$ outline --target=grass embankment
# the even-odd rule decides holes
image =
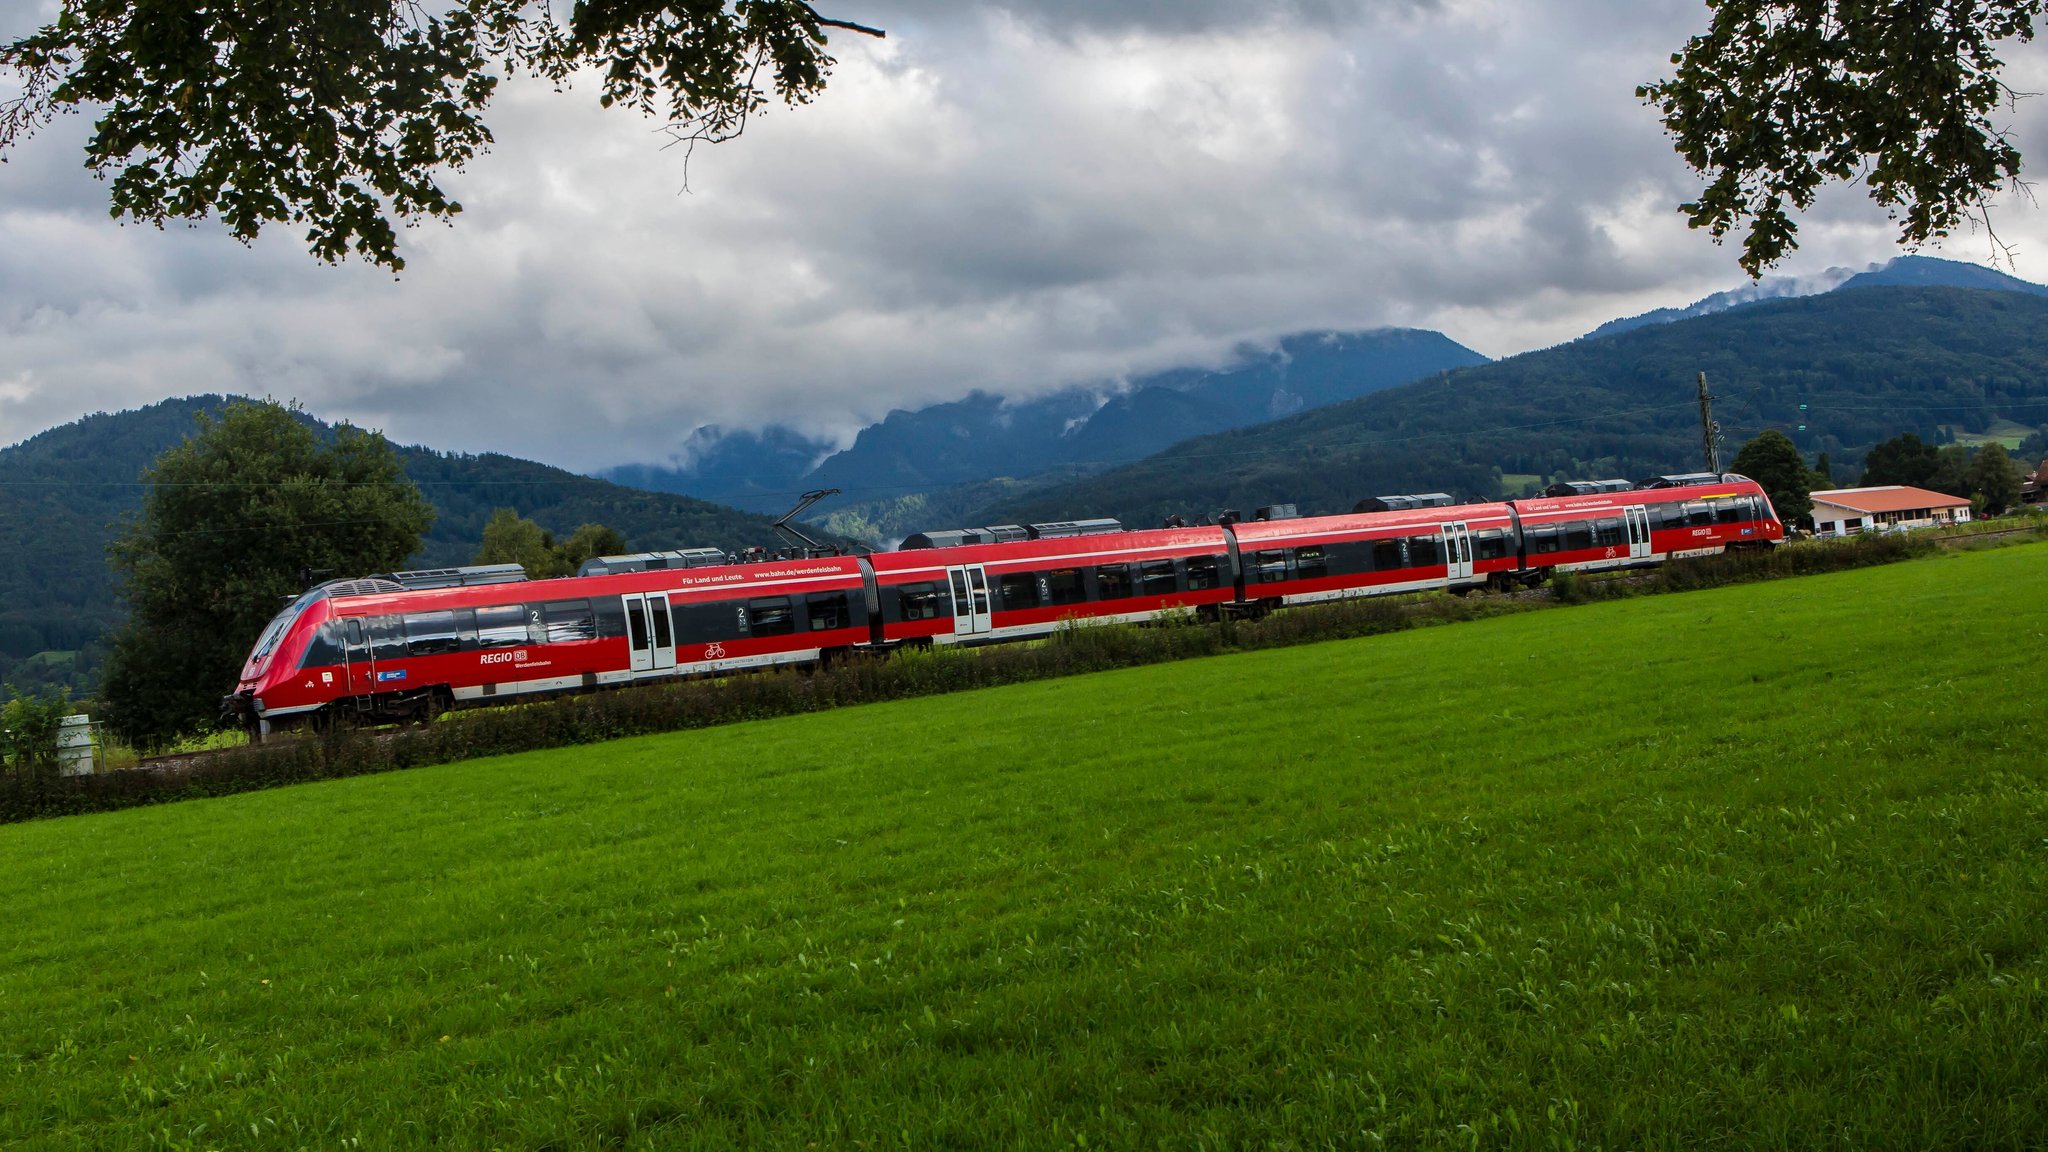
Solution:
[[[2034,546],[1084,677],[154,808],[0,828],[0,1144],[29,1147],[1058,1146],[1098,1147],[2032,1145],[2048,1127],[2048,797],[2036,679],[2048,621],[2048,547]]]

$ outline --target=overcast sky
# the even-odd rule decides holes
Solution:
[[[791,427],[837,437],[887,413],[983,389],[1018,396],[1186,364],[1221,364],[1239,344],[1320,328],[1431,327],[1493,357],[1557,343],[1617,316],[1690,301],[1741,282],[1734,252],[1687,230],[1674,208],[1698,187],[1633,94],[1708,17],[1701,0],[1026,0],[1002,6],[916,0],[831,0],[827,14],[887,27],[887,41],[835,35],[839,67],[816,104],[759,119],[738,142],[698,151],[688,171],[648,120],[597,107],[595,86],[509,85],[493,111],[497,148],[449,183],[466,207],[456,224],[403,233],[408,268],[400,279],[366,265],[318,266],[289,227],[245,250],[210,224],[162,231],[110,222],[103,186],[81,167],[84,118],[59,122],[0,165],[0,445],[83,415],[209,390],[266,394],[440,449],[509,452],[581,470],[669,458],[699,425]],[[1883,215],[1852,191],[1830,195],[1804,225],[1793,275],[1897,255]],[[2048,282],[2048,212],[2010,199],[1996,220],[2026,278]],[[2029,158],[2048,158],[2048,113],[2037,99],[2008,118]],[[40,0],[0,0],[0,37],[12,39],[55,11]],[[2020,88],[2048,92],[2040,47],[2014,50]],[[1988,263],[1990,243],[1964,234],[1934,254]]]

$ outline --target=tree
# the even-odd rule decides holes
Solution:
[[[256,637],[286,601],[302,592],[302,569],[348,577],[400,568],[417,547],[434,514],[382,436],[343,425],[326,444],[290,409],[269,403],[235,402],[216,419],[201,415],[197,434],[162,454],[142,476],[148,486],[140,516],[123,530],[109,549],[131,613],[115,635],[104,686],[110,726],[140,747],[157,747],[180,734],[210,729]]]
[[[2022,471],[2014,462],[2002,444],[1994,441],[1978,449],[1971,461],[1964,478],[1971,495],[1982,497],[1985,509],[1993,513],[2003,512],[2019,503],[2024,478]]]
[[[568,570],[574,573],[585,561],[594,557],[624,554],[628,549],[628,541],[616,530],[600,524],[587,523],[578,527],[572,535],[558,546],[557,550]]]
[[[1969,497],[1973,490],[1967,476],[1974,452],[1969,446],[1950,444],[1937,450],[1934,466],[1921,486],[1933,491],[1959,497]]]
[[[0,706],[0,768],[10,768],[21,780],[33,780],[54,774],[57,762],[61,721],[71,710],[68,694],[60,690],[30,695],[9,684],[6,703]]]
[[[1744,445],[1732,462],[1732,470],[1756,481],[1764,490],[1782,521],[1788,524],[1810,520],[1811,510],[1812,475],[1795,445],[1782,432],[1772,429],[1764,431]]]
[[[512,508],[497,508],[484,528],[480,548],[473,562],[480,565],[513,563],[522,566],[529,578],[540,579],[568,574],[551,533],[536,523],[519,516]]]
[[[437,184],[442,171],[458,170],[493,141],[482,116],[501,79],[523,70],[562,87],[581,69],[599,73],[600,102],[667,116],[671,133],[688,142],[729,140],[775,97],[795,106],[821,92],[834,60],[825,52],[827,28],[881,36],[880,30],[825,17],[803,0],[737,0],[713,4],[631,0],[575,3],[565,19],[543,0],[461,0],[434,6],[395,0],[224,0],[220,3],[123,4],[106,0],[64,0],[56,21],[0,49],[0,67],[16,74],[22,94],[0,106],[0,156],[60,113],[93,106],[98,117],[86,150],[87,164],[110,182],[112,214],[155,224],[218,214],[233,235],[248,243],[269,223],[305,224],[311,253],[329,263],[355,253],[395,271],[401,268],[394,224],[453,217],[461,208]]]
[[[1861,486],[1898,485],[1926,487],[1938,464],[1938,449],[1922,442],[1916,434],[1905,433],[1876,444],[1865,457]]]
[[[1965,4],[1896,0],[1713,0],[1711,27],[1673,56],[1674,76],[1638,88],[1637,96],[1660,109],[1678,152],[1709,181],[1699,198],[1680,207],[1691,225],[1721,239],[1747,221],[1740,265],[1754,277],[1798,247],[1791,211],[1805,211],[1825,184],[1860,178],[1900,225],[1900,243],[1914,247],[1947,234],[1966,219],[1984,219],[1987,194],[2020,176],[2022,154],[1989,115],[2018,95],[2000,80],[2002,45],[2030,41],[2045,0],[1986,0]]]
[[[1811,480],[1811,490],[1825,490],[1833,486],[1832,466],[1829,453],[1823,451],[1818,455]]]
[[[627,541],[618,531],[597,523],[584,523],[565,541],[557,542],[551,533],[535,522],[521,517],[512,508],[497,508],[483,529],[481,545],[473,563],[480,564],[516,563],[522,566],[530,578],[540,579],[571,575],[588,559],[594,556],[619,554],[627,551]]]
[[[2048,427],[2038,428],[2027,436],[2018,447],[2015,455],[2023,467],[2030,465],[2038,465],[2044,458],[2048,458]]]

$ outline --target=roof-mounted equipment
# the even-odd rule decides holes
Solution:
[[[1642,482],[1637,486],[1645,490],[1719,483],[1723,481],[1722,474],[1707,472],[1696,473],[1663,475]]]
[[[1555,497],[1588,496],[1624,492],[1635,490],[1637,485],[1622,479],[1609,479],[1590,481],[1563,481],[1552,484],[1544,490],[1544,496]]]
[[[1454,498],[1446,493],[1431,493],[1378,496],[1361,499],[1352,510],[1353,514],[1363,513],[1408,511],[1425,508],[1448,507],[1454,504]]]
[[[381,574],[370,579],[390,581],[405,589],[421,590],[499,584],[524,581],[528,578],[522,566],[515,563],[498,564],[419,570]]]
[[[1039,523],[1027,526],[1032,539],[1052,539],[1123,532],[1125,527],[1118,520],[1106,518]]]
[[[836,488],[805,492],[793,508],[773,522],[771,527],[786,539],[794,542],[795,548],[802,559],[836,556],[841,553],[838,548],[821,543],[793,525],[792,521],[819,501],[829,496],[840,494],[841,490]]]
[[[585,560],[576,573],[578,577],[621,573],[717,566],[731,563],[731,558],[716,548],[692,548],[612,556],[595,557]]]
[[[1020,525],[998,525],[984,527],[934,531],[914,534],[906,538],[900,546],[904,549],[963,546],[1024,541],[1032,538],[1030,530]]]
[[[1299,513],[1295,504],[1290,503],[1261,507],[1256,510],[1254,516],[1254,521],[1266,521],[1283,520],[1299,518]]]

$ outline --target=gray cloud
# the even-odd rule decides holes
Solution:
[[[1249,4],[1049,0],[990,7],[875,0],[828,10],[890,28],[887,42],[835,38],[841,68],[816,105],[769,114],[736,143],[697,151],[687,171],[650,122],[596,108],[592,84],[561,97],[536,84],[508,84],[494,121],[499,147],[451,182],[468,209],[457,224],[407,233],[409,268],[400,281],[363,265],[316,267],[287,228],[244,250],[214,228],[116,228],[105,216],[104,189],[78,168],[83,121],[64,121],[0,168],[0,444],[88,411],[211,389],[268,393],[443,448],[509,451],[579,468],[668,457],[701,425],[785,425],[840,436],[888,411],[986,389],[1020,394],[1225,357],[1236,345],[1310,327],[1432,326],[1493,355],[1557,342],[1617,315],[1688,301],[1738,281],[1732,254],[1687,231],[1674,210],[1695,185],[1632,92],[1706,16],[1691,0],[1645,3],[1376,0]],[[1852,191],[1829,195],[1808,222],[1796,273],[1890,254],[1883,217]],[[2020,274],[2048,278],[2033,249],[2041,214],[2017,207],[2000,215],[2001,233],[2023,243]],[[2013,124],[2037,156],[2048,144],[2038,111],[2023,107]],[[0,0],[0,34],[31,22]],[[1948,252],[1983,259],[1983,240],[1963,237]]]

